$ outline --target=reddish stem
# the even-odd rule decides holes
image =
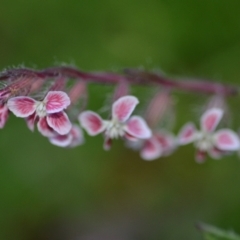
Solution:
[[[107,72],[84,72],[75,68],[69,67],[53,67],[40,71],[29,69],[15,69],[5,72],[0,75],[0,80],[3,80],[17,78],[23,76],[30,76],[34,78],[42,78],[40,79],[54,78],[60,76],[71,78],[80,79],[86,82],[91,82],[109,84],[116,84],[124,80],[130,83],[130,84],[149,85],[157,84],[168,88],[200,93],[213,94],[217,94],[227,96],[235,95],[239,93],[238,87],[223,84],[216,82],[212,82],[204,80],[192,79],[193,80],[177,79],[172,79],[155,73],[151,73],[143,71],[135,70],[129,70],[123,75]]]

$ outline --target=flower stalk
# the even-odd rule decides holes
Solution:
[[[12,79],[13,78],[17,79],[23,76],[30,78],[30,79],[37,78],[43,79],[54,78],[61,76],[68,78],[77,79],[87,82],[92,82],[102,84],[117,84],[122,81],[126,81],[130,84],[145,85],[154,85],[154,84],[162,86],[166,88],[175,89],[192,92],[208,94],[217,94],[225,96],[231,96],[239,94],[239,88],[235,86],[228,85],[212,81],[207,80],[193,79],[172,79],[157,73],[153,73],[141,70],[126,70],[124,74],[120,74],[109,72],[85,72],[73,67],[64,67],[57,67],[49,68],[38,71],[39,70],[20,68],[22,69],[14,69],[3,72],[0,76],[0,80]]]
[[[218,123],[225,114],[227,108],[225,102],[226,97],[238,95],[239,91],[238,87],[199,79],[173,79],[158,73],[140,70],[128,69],[122,73],[104,72],[85,72],[73,67],[61,66],[38,70],[21,68],[4,71],[0,74],[0,80],[3,86],[0,90],[0,128],[4,127],[11,111],[16,116],[25,119],[29,129],[33,132],[36,124],[39,132],[53,144],[60,147],[74,147],[84,143],[83,128],[91,137],[100,134],[104,134],[104,149],[109,150],[113,139],[123,139],[128,147],[138,150],[142,159],[150,161],[172,154],[178,147],[191,143],[197,148],[196,162],[203,162],[208,153],[214,159],[240,151],[240,142],[238,134],[229,128],[225,128],[221,130],[216,130]],[[184,126],[178,135],[174,134],[169,128],[160,123],[165,119],[169,123],[170,119],[175,119],[174,112],[172,116],[174,102],[171,95],[173,90],[184,91],[199,94],[208,94],[214,96],[200,119],[200,131],[195,127],[194,123],[190,122]],[[88,97],[87,90],[88,84],[94,84],[115,85],[115,89],[111,99],[111,109],[109,118],[105,120],[95,111],[86,110]],[[136,96],[131,95],[131,88],[134,84],[157,89],[150,101],[143,114],[131,116],[140,101]]]

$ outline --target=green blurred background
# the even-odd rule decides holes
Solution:
[[[194,150],[191,146],[181,148],[170,157],[151,162],[142,161],[138,154],[125,148],[121,142],[115,144],[110,152],[104,152],[102,148],[102,136],[90,139],[87,135],[86,144],[75,149],[62,149],[51,145],[36,132],[32,133],[27,129],[23,120],[11,117],[6,126],[1,132],[0,143],[0,239],[39,240],[47,239],[56,240],[109,240],[151,240],[202,239],[195,227],[195,222],[204,221],[223,228],[231,228],[240,233],[240,163],[237,156],[230,156],[221,161],[208,160],[205,164],[199,165],[194,162]],[[149,69],[161,69],[171,75],[209,78],[237,84],[240,78],[240,0],[148,0],[117,1],[105,0],[50,0],[46,1],[28,0],[1,0],[0,27],[0,65],[2,69],[23,64],[29,67],[42,68],[64,63],[73,64],[84,70],[109,70],[118,71],[126,67],[143,67]],[[182,124],[192,119],[197,122],[207,97],[176,93],[175,97],[177,104],[177,121],[173,131],[177,132]],[[90,104],[96,111],[101,107],[110,91],[103,87],[97,88],[90,86],[91,97]],[[233,113],[232,125],[236,130],[239,125],[238,100],[230,100],[230,107]]]

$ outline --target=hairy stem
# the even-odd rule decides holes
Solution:
[[[0,80],[12,79],[24,76],[29,76],[29,77],[45,79],[49,78],[53,78],[61,76],[76,79],[80,79],[86,82],[91,82],[109,84],[116,84],[122,81],[126,81],[130,84],[147,85],[152,85],[156,84],[167,88],[174,89],[184,90],[184,91],[209,94],[216,94],[224,96],[228,96],[237,95],[239,91],[238,87],[234,86],[226,85],[221,83],[210,81],[195,79],[172,79],[162,75],[145,71],[132,69],[126,70],[124,74],[120,74],[108,72],[85,72],[73,67],[54,67],[45,69],[40,71],[29,69],[14,69],[4,72],[0,76]]]

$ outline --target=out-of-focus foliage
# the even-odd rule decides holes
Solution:
[[[206,240],[239,240],[240,238],[239,234],[238,236],[234,231],[228,231],[224,230],[208,225],[200,223],[199,225],[198,223],[198,228],[203,232],[204,238]]]
[[[208,160],[204,165],[199,165],[194,162],[194,151],[192,147],[183,147],[171,156],[152,162],[143,162],[138,154],[125,148],[121,142],[116,142],[110,152],[103,152],[101,136],[93,138],[86,137],[86,145],[75,149],[61,149],[53,146],[36,132],[32,133],[27,129],[24,121],[11,116],[10,120],[0,134],[0,239],[38,240],[47,239],[55,240],[88,239],[146,239],[150,240],[161,239],[173,240],[178,239],[190,240],[202,238],[194,226],[197,221],[209,222],[224,229],[233,229],[240,233],[240,193],[239,189],[240,177],[240,162],[237,156],[229,156],[220,161]],[[71,63],[85,70],[120,70],[126,67],[143,67],[149,69],[161,69],[171,75],[201,77],[239,84],[240,74],[240,0],[180,0],[123,0],[119,1],[105,0],[64,0],[60,1],[52,0],[45,1],[31,0],[2,0],[0,19],[0,65],[2,69],[23,64],[31,67],[42,68],[64,63]],[[177,132],[182,124],[189,120],[198,121],[208,97],[176,92],[175,95],[177,119],[173,132]],[[98,111],[112,92],[112,88],[101,86],[89,86],[90,95],[88,107]],[[232,126],[236,131],[239,126],[239,98],[229,98],[232,115]],[[140,89],[141,102],[139,110],[145,106],[151,91]]]

